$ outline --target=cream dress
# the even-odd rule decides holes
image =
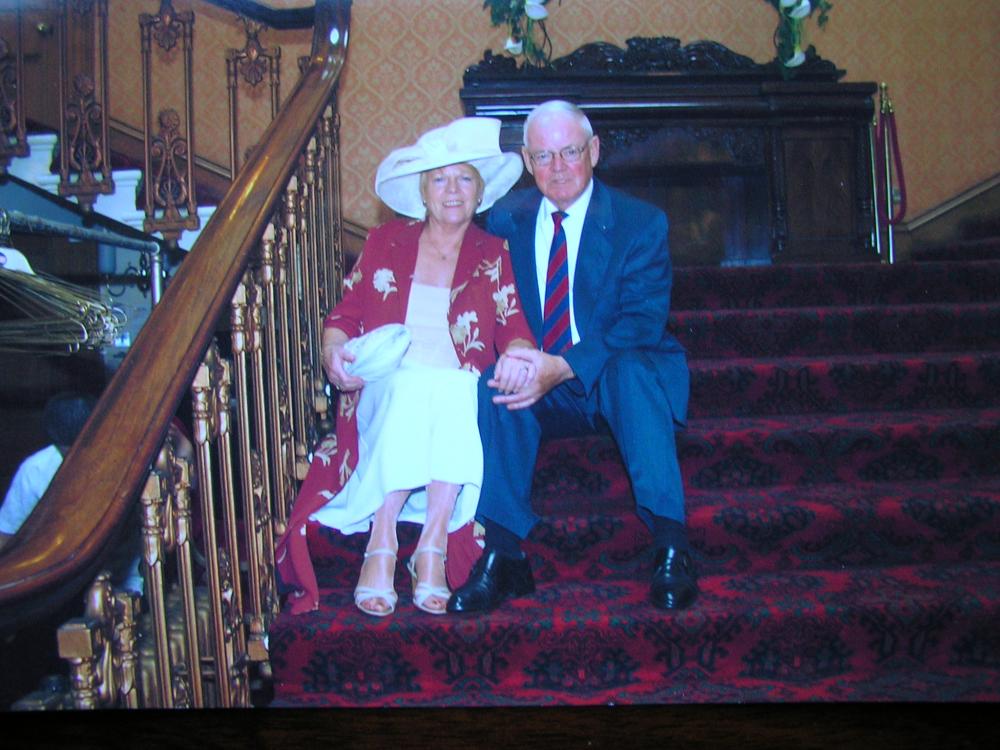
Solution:
[[[449,288],[412,283],[405,323],[411,334],[411,344],[398,370],[384,379],[363,386],[357,408],[359,451],[357,467],[341,491],[310,518],[347,534],[369,531],[373,514],[381,507],[387,494],[396,490],[413,489],[398,520],[424,524],[427,506],[426,485],[432,480],[462,485],[447,531],[455,531],[473,519],[479,498],[483,472],[483,455],[477,420],[477,376],[460,368],[448,328]]]

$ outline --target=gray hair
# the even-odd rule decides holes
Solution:
[[[530,126],[537,120],[558,114],[565,114],[574,118],[584,131],[588,139],[593,136],[593,128],[586,114],[576,105],[570,102],[562,100],[550,100],[538,105],[527,115],[523,127],[523,144],[527,146],[527,137]]]

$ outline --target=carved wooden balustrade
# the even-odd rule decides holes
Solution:
[[[244,81],[252,90],[266,80],[269,88],[271,119],[276,115],[280,102],[280,65],[281,51],[280,47],[266,48],[260,43],[259,36],[265,26],[241,16],[245,28],[246,42],[242,49],[228,49],[226,56],[226,74],[229,108],[230,173],[234,174],[238,171],[241,161],[239,155],[239,137],[238,96],[240,80]]]
[[[77,708],[250,706],[252,682],[267,675],[267,631],[279,608],[272,543],[283,528],[312,444],[329,425],[319,349],[322,314],[337,298],[343,273],[335,90],[348,45],[349,0],[319,0],[316,5],[313,49],[304,73],[165,291],[39,505],[20,532],[18,544],[0,559],[0,627],[23,625],[86,588],[86,612],[60,629],[57,646],[71,667],[71,705]],[[132,544],[141,558],[145,584],[143,596],[116,589],[105,569],[109,552]]]
[[[74,197],[86,208],[92,207],[99,195],[113,193],[115,189],[111,167],[108,122],[108,58],[107,49],[108,21],[107,0],[63,0],[59,26],[60,47],[59,108],[61,114],[59,148],[59,195]],[[94,59],[98,61],[99,77],[95,75],[96,71],[74,71],[68,50],[80,46],[70,43],[71,34],[83,40],[96,42],[97,47]],[[93,36],[87,33],[88,24],[93,24]]]

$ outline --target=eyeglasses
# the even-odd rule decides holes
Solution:
[[[546,150],[537,152],[529,153],[529,157],[532,163],[537,166],[545,167],[551,164],[556,154],[557,153],[566,164],[573,164],[579,162],[587,150],[588,143],[579,146],[573,145],[565,147],[557,152]]]

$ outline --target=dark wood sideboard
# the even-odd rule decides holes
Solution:
[[[773,263],[877,260],[873,229],[871,132],[876,84],[839,82],[845,72],[814,55],[788,79],[776,62],[760,64],[715,42],[698,42],[684,46],[675,38],[630,38],[625,49],[605,43],[588,44],[544,69],[518,65],[512,58],[486,52],[483,60],[465,71],[460,97],[466,114],[500,118],[502,149],[519,150],[524,116],[535,104],[553,98],[567,99],[583,107],[602,141],[598,177],[664,208],[671,222],[671,254],[676,264],[757,265]]]

